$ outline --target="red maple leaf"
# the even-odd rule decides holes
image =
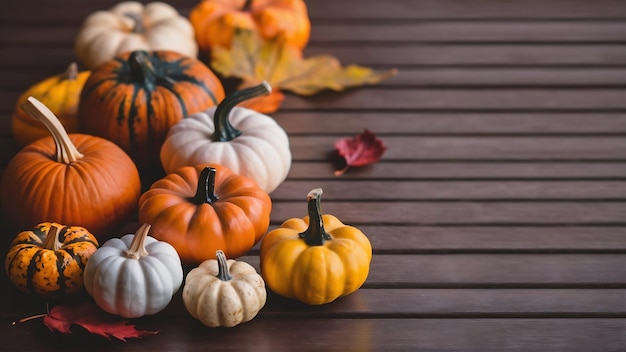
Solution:
[[[355,136],[354,138],[344,138],[336,141],[334,146],[337,151],[345,160],[346,165],[343,169],[335,171],[336,176],[342,175],[350,166],[362,166],[377,162],[386,150],[386,147],[381,140],[377,138],[374,134],[367,129],[363,133]]]
[[[154,331],[149,331],[137,330],[134,325],[128,325],[126,320],[118,316],[107,313],[101,310],[98,306],[91,302],[69,305],[55,305],[44,318],[43,322],[50,330],[65,334],[71,334],[71,325],[78,325],[91,333],[103,336],[109,339],[114,338],[125,342],[127,338],[140,338],[144,336],[158,333]]]

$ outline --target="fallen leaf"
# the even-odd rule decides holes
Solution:
[[[342,156],[345,160],[346,165],[343,169],[335,171],[336,176],[342,175],[350,166],[362,166],[377,162],[382,156],[387,149],[383,142],[367,129],[363,133],[355,136],[354,138],[344,138],[336,141],[334,146],[340,156]]]
[[[380,72],[362,66],[354,65],[342,66],[339,60],[329,55],[322,55],[304,58],[301,49],[287,43],[281,35],[271,39],[263,39],[255,31],[239,29],[234,36],[230,48],[216,47],[211,52],[211,67],[223,76],[240,78],[244,87],[254,86],[266,80],[272,87],[273,92],[288,91],[300,95],[309,96],[327,89],[339,91],[352,87],[378,83],[393,76],[397,73],[396,69]],[[265,113],[272,112],[278,109],[275,96],[273,106],[267,106]]]
[[[43,322],[50,330],[65,334],[71,334],[71,325],[78,325],[91,333],[103,336],[109,339],[114,338],[124,341],[129,338],[140,338],[147,335],[156,334],[156,331],[151,331],[137,330],[134,325],[128,325],[126,320],[120,317],[104,312],[96,304],[89,302],[85,302],[80,304],[68,305],[57,305],[51,308],[48,314],[44,316]]]

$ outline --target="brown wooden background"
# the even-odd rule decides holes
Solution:
[[[363,64],[379,69],[399,68],[399,75],[381,84],[341,93],[325,92],[309,99],[290,95],[275,118],[289,133],[294,161],[288,180],[273,193],[273,226],[290,217],[303,217],[306,192],[318,186],[324,189],[323,211],[361,228],[371,239],[374,250],[371,273],[362,290],[322,307],[311,307],[270,295],[266,306],[255,320],[232,329],[209,329],[192,319],[185,311],[178,293],[170,307],[156,316],[136,321],[141,327],[160,330],[160,334],[123,343],[90,336],[79,329],[70,337],[50,333],[39,320],[12,326],[14,320],[45,311],[45,302],[16,294],[3,274],[0,284],[0,345],[3,350],[145,350],[182,351],[232,350],[417,351],[626,351],[626,2],[576,0],[514,1],[482,0],[308,0],[313,32],[306,54],[333,54],[345,63]],[[10,133],[10,117],[19,94],[34,82],[61,72],[74,57],[72,41],[83,19],[91,12],[113,6],[115,0],[11,0],[0,3],[0,169],[18,149]],[[382,138],[389,148],[380,163],[334,177],[333,141],[362,132],[366,127]],[[196,0],[171,0],[171,4],[186,16]],[[2,258],[16,230],[3,225]],[[257,249],[242,259],[258,266]]]

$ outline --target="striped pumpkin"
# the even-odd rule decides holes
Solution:
[[[98,241],[87,229],[77,226],[66,226],[56,223],[44,222],[35,226],[32,230],[22,231],[16,236],[11,245],[5,261],[6,272],[11,282],[20,290],[26,293],[44,296],[57,296],[79,292],[83,290],[83,271],[89,258],[98,248]]]
[[[224,88],[214,73],[202,61],[170,51],[133,51],[119,56],[94,68],[82,91],[79,106],[79,127],[82,132],[111,140],[128,153],[139,168],[160,167],[159,152],[169,128],[186,116],[205,110],[221,101],[224,97]]]

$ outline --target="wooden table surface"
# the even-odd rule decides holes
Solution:
[[[317,186],[324,189],[322,209],[363,230],[372,242],[374,253],[369,277],[360,291],[324,306],[308,306],[270,294],[266,306],[254,320],[231,329],[210,329],[193,319],[184,309],[179,292],[163,313],[133,321],[141,328],[159,330],[158,334],[125,342],[111,341],[76,330],[72,335],[53,334],[38,320],[12,325],[15,320],[46,311],[45,301],[18,294],[3,274],[0,283],[0,349],[7,351],[110,350],[130,351],[289,350],[357,351],[626,351],[626,2],[575,0],[508,1],[490,0],[308,0],[313,33],[306,55],[329,53],[344,62],[366,65],[379,69],[399,68],[399,75],[381,84],[340,93],[327,92],[308,98],[289,95],[278,113],[272,115],[289,134],[294,162],[288,178],[273,194],[272,227],[288,218],[303,216],[306,193]],[[0,167],[5,167],[18,148],[10,133],[11,116],[17,96],[33,83],[60,72],[74,59],[73,40],[82,21],[91,12],[113,6],[115,0],[8,0],[0,4]],[[334,177],[333,141],[361,133],[367,127],[389,147],[381,162]],[[2,258],[16,232],[2,220]],[[171,1],[184,16],[197,2],[193,0]],[[242,258],[259,268],[257,248]]]

